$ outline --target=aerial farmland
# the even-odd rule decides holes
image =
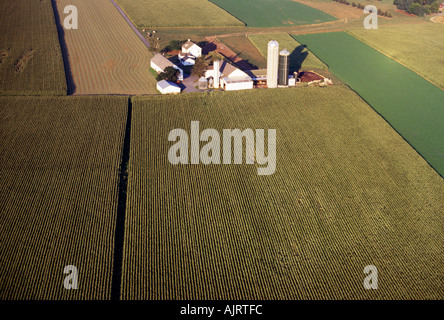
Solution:
[[[411,6],[402,0],[334,0],[77,0],[0,0],[0,147],[2,155],[0,197],[0,301],[95,300],[142,300],[169,318],[218,315],[225,317],[274,315],[274,301],[286,300],[281,306],[293,309],[299,301],[344,300],[443,300],[444,224],[444,60],[444,26],[439,1],[416,2]],[[243,301],[255,301],[248,311],[235,307]]]

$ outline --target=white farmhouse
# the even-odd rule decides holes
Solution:
[[[183,70],[174,64],[162,55],[160,54],[155,54],[155,55],[151,60],[151,68],[155,70],[158,73],[164,72],[165,68],[169,66],[170,66],[178,70],[179,70],[180,74],[179,73],[178,79],[179,81],[183,81]]]
[[[253,79],[246,73],[230,64],[226,61],[215,61],[213,66],[208,68],[205,74],[206,79],[213,78],[213,83],[215,88],[221,87],[225,90],[229,91],[236,90],[253,89]],[[219,68],[219,72],[215,71]]]
[[[157,83],[157,89],[163,94],[177,94],[181,92],[181,88],[179,86],[172,82],[166,80],[162,80]]]
[[[198,46],[198,45],[194,43],[189,39],[188,40],[182,47],[182,53],[190,56],[190,55],[196,58],[202,56],[202,48]]]

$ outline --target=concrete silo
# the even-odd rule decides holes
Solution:
[[[267,66],[267,87],[270,88],[276,88],[278,84],[278,75],[279,53],[279,45],[277,41],[271,40],[268,45]]]
[[[290,52],[285,49],[279,53],[279,62],[278,81],[278,85],[281,86],[288,86],[289,70],[289,62]]]

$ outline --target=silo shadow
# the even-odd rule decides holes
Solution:
[[[307,57],[309,53],[306,47],[306,45],[298,45],[300,46],[296,47],[290,55],[290,74],[294,73],[295,72],[299,72],[301,68],[303,63]]]

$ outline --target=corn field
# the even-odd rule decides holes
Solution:
[[[50,0],[5,0],[0,2],[0,78],[0,95],[66,95],[67,87],[63,62],[52,6]]]
[[[127,98],[91,97],[59,97],[47,98],[3,97],[0,101],[1,153],[0,218],[0,299],[109,299],[110,295],[117,203],[119,170],[127,112]],[[79,274],[79,290],[64,290],[64,268],[68,265],[77,266]]]
[[[443,256],[442,238],[444,203],[444,181],[390,126],[353,92],[343,85],[325,88],[285,89],[186,95],[175,97],[135,97],[133,104],[128,191],[123,262],[122,299],[415,299],[442,298]],[[181,128],[189,132],[191,121],[200,121],[200,129],[213,128],[220,132],[224,129],[277,129],[277,170],[273,176],[257,176],[256,165],[171,165],[168,160],[168,134],[172,129]],[[364,268],[368,265],[376,265],[380,279],[379,289],[367,291],[363,288]]]

